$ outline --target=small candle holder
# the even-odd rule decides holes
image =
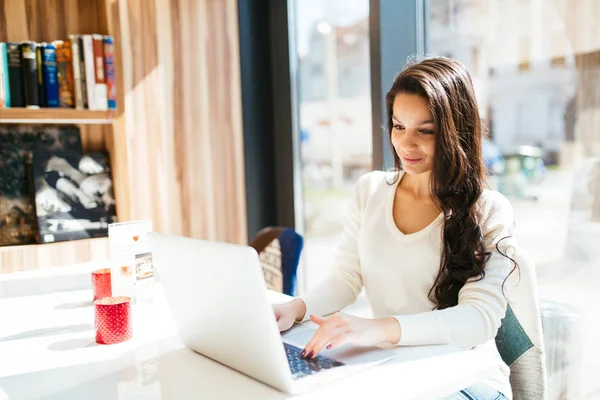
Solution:
[[[132,335],[131,306],[131,297],[119,296],[117,297],[105,297],[94,301],[95,314],[96,342],[102,344],[110,344],[119,343],[131,339]]]
[[[111,271],[110,267],[103,269],[96,270],[92,272],[92,285],[94,301],[101,298],[106,297],[112,296]]]

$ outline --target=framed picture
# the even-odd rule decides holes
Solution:
[[[0,245],[19,245],[35,243],[37,230],[34,209],[30,194],[30,190],[28,178],[28,166],[23,159],[19,147],[12,145],[0,145]]]
[[[99,237],[108,236],[108,225],[117,221],[112,179],[107,152],[92,152],[81,154],[65,151],[55,151],[39,148],[33,152],[33,179],[35,191],[35,207],[41,243]]]
[[[38,243],[38,232],[35,211],[34,198],[32,160],[33,152],[37,149],[49,151],[65,151],[81,154],[82,148],[80,132],[77,127],[67,126],[1,124],[0,129],[0,246]]]

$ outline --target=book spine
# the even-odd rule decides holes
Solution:
[[[36,44],[36,53],[37,75],[37,83],[38,95],[39,103],[40,107],[47,107],[45,91],[44,83],[43,78],[43,52],[44,44]]]
[[[36,47],[35,42],[29,41],[22,41],[21,46],[22,61],[23,81],[26,107],[31,108],[39,108],[40,106],[37,82],[37,70]]]
[[[77,35],[78,40],[79,54],[79,63],[81,86],[83,107],[87,109],[88,107],[88,98],[87,91],[86,74],[85,63],[84,50],[83,35]]]
[[[95,74],[95,96],[96,108],[99,110],[108,110],[107,88],[104,70],[104,62],[103,39],[102,35],[95,34],[92,35],[93,45],[94,64]]]
[[[11,101],[11,107],[25,107],[25,103],[23,91],[23,80],[21,64],[22,64],[21,55],[21,47],[19,43],[9,42],[5,44],[7,45],[8,64],[9,86]]]
[[[95,99],[95,78],[94,57],[92,37],[91,35],[83,35],[83,47],[85,63],[85,69],[88,106],[89,110],[97,110]]]
[[[80,59],[80,50],[79,46],[78,35],[69,35],[69,40],[71,45],[72,55],[73,82],[74,84],[75,106],[78,109],[83,109],[83,103],[82,84],[81,80]]]
[[[107,104],[109,110],[117,110],[117,93],[115,72],[114,63],[114,41],[113,37],[109,36],[104,36],[104,60],[105,74],[107,89]]]
[[[0,45],[0,108],[5,107],[7,108],[11,106],[10,95],[10,90],[8,72],[8,59],[7,52],[6,43],[2,42]]]
[[[44,86],[46,97],[46,101],[47,107],[59,107],[60,104],[59,99],[59,93],[58,76],[56,54],[56,50],[55,46],[46,43],[43,47],[43,62]]]
[[[52,43],[56,46],[56,52],[58,76],[59,93],[60,107],[67,108],[74,108],[73,80],[72,61],[71,49],[69,41],[56,41]]]

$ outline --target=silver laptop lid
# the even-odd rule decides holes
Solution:
[[[162,283],[182,341],[189,348],[236,370],[284,391],[289,391],[292,384],[291,375],[279,332],[268,297],[258,256],[252,247],[199,240],[157,233],[148,233],[148,239],[158,277]]]

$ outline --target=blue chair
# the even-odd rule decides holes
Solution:
[[[268,288],[291,296],[295,294],[297,270],[301,253],[303,246],[303,237],[297,233],[294,229],[283,227],[268,227],[259,231],[252,239],[250,245],[258,252],[262,267],[266,284]]]

